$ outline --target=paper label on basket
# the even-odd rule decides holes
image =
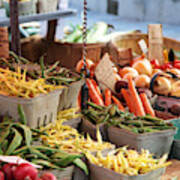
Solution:
[[[29,164],[36,168],[42,168],[42,166],[36,165],[25,160],[17,156],[4,156],[0,155],[0,161],[8,163],[16,164],[20,164],[25,163]]]
[[[146,43],[144,39],[143,39],[138,42],[138,43],[143,53],[146,54],[148,52],[148,48]]]
[[[8,29],[5,27],[0,27],[0,58],[3,57],[4,58],[8,58],[9,56],[9,46],[8,33]]]
[[[97,79],[99,82],[100,83],[104,84],[105,86],[109,88],[113,91],[115,91],[116,75],[113,70],[114,64],[112,63],[108,54],[105,54],[103,58],[100,61],[97,66],[95,71],[95,75]]]
[[[163,53],[163,42],[162,25],[160,24],[150,24],[148,27],[148,32],[149,48],[149,52],[148,57],[149,55],[149,60],[156,59],[158,60],[161,65],[162,65],[164,60]]]

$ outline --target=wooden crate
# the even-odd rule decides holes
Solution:
[[[63,43],[59,41],[51,42],[36,35],[26,39],[21,40],[22,53],[22,57],[23,56],[35,62],[36,61],[44,54],[46,54],[46,62],[48,63],[52,63],[59,60],[60,61],[62,66],[72,69],[74,69],[76,64],[82,57],[82,51],[83,45],[80,43]],[[105,46],[105,44],[97,43],[95,44],[88,44],[87,47],[87,58],[92,60],[95,62],[99,61],[101,57],[102,51],[102,50]]]

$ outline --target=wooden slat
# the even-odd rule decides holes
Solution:
[[[148,27],[148,31],[149,47],[149,60],[156,59],[158,60],[161,65],[165,62],[162,61],[164,61],[163,52],[163,42],[162,25],[160,24],[149,24]]]
[[[14,51],[17,55],[21,55],[20,37],[19,27],[18,12],[18,0],[10,0],[10,14],[11,34],[12,38],[11,43],[11,47],[12,51]]]
[[[54,20],[48,21],[47,37],[47,40],[50,41],[54,41],[55,39],[56,30],[57,24],[57,20],[56,19]]]

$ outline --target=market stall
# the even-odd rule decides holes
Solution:
[[[63,41],[57,43],[54,39],[56,21],[52,19],[65,15],[72,14],[74,10],[57,11],[53,13],[28,15],[18,17],[18,0],[10,1],[10,12],[12,39],[10,52],[9,50],[8,33],[6,28],[0,28],[0,73],[0,180],[57,180],[150,180],[176,180],[180,178],[179,172],[180,164],[180,134],[179,130],[180,122],[180,42],[162,36],[162,25],[149,25],[147,35],[137,31],[125,33],[116,33],[112,36],[107,33],[108,25],[104,23],[96,23],[91,29],[87,29],[87,1],[84,0],[83,27],[73,27],[72,31],[67,33]],[[53,20],[49,24],[48,38],[35,41],[25,39],[20,46],[19,28],[18,23],[34,19],[39,20],[43,18]],[[35,49],[41,53],[28,59]],[[2,26],[8,25],[10,19],[3,19]],[[22,52],[26,53],[26,57],[21,56],[21,46]],[[109,39],[101,42],[100,39]],[[44,47],[43,52],[39,48]]]

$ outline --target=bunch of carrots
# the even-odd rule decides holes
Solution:
[[[113,103],[117,105],[119,109],[120,110],[124,112],[125,110],[125,109],[119,100],[113,95],[112,94],[111,90],[107,88],[108,89],[105,89],[104,93],[104,97],[103,99],[103,94],[102,94],[100,89],[97,83],[94,79],[88,78],[87,80],[86,78],[86,83],[88,87],[89,93],[89,100],[98,105],[103,106],[108,106]],[[78,98],[78,103],[80,107],[81,101],[81,93],[80,91]]]
[[[148,114],[154,117],[155,115],[155,113],[147,96],[145,93],[141,93],[140,96],[137,91],[134,83],[132,79],[133,78],[129,78],[128,83],[128,89],[123,89],[121,90],[121,94],[122,94],[127,106],[128,106],[130,112],[137,116],[144,116],[147,114]],[[106,88],[103,94],[102,94],[100,89],[96,81],[93,79],[88,78],[86,81],[87,87],[88,85],[89,95],[89,100],[98,105],[103,106],[108,106],[112,104],[112,103],[116,104],[119,109],[120,110],[124,112],[125,111],[125,107],[124,107],[119,99],[113,95],[110,89]],[[81,92],[78,99],[80,105],[81,99]],[[104,97],[103,95],[104,93]]]
[[[155,117],[155,113],[147,96],[145,93],[141,93],[140,96],[137,91],[134,83],[131,77],[128,80],[128,89],[122,89],[121,92],[125,100],[130,112],[135,114],[137,116],[146,116],[144,115],[148,114],[152,116]]]

